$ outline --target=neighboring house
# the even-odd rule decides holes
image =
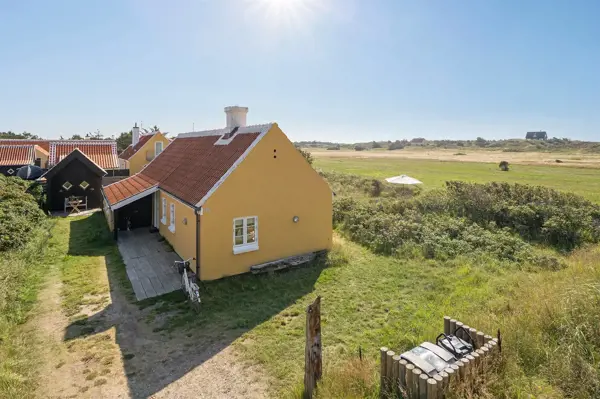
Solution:
[[[132,142],[119,156],[120,159],[127,161],[130,176],[140,171],[166,148],[170,141],[162,132],[155,132],[148,134],[140,135],[140,129],[136,123],[132,130]]]
[[[129,220],[131,228],[154,225],[183,259],[191,259],[191,266],[200,280],[212,280],[249,271],[251,266],[330,248],[332,243],[332,193],[330,187],[308,163],[275,123],[251,126],[246,126],[247,107],[226,107],[227,125],[222,129],[181,134],[140,172],[122,181],[103,187],[105,211],[109,225],[116,237],[120,226],[127,225],[122,220]]]
[[[39,146],[34,144],[0,144],[0,174],[7,176],[14,176],[21,167],[28,165],[35,165],[46,169],[49,153]]]
[[[73,196],[82,197],[88,208],[101,208],[103,200],[101,189],[102,185],[102,178],[107,172],[89,157],[77,148],[71,151],[43,175],[40,179],[45,179],[46,183],[47,203],[49,210],[56,211],[60,211],[64,210],[65,198]]]
[[[58,141],[51,141],[49,147],[49,168],[57,164],[74,150],[77,149],[83,153],[96,164],[105,169],[119,169],[119,163],[116,146],[116,141],[112,140],[62,140]]]
[[[424,145],[426,141],[425,138],[414,138],[410,141],[410,145],[413,146],[422,146]]]
[[[535,132],[527,132],[526,135],[526,139],[537,140],[547,140],[547,132],[543,131],[539,131]]]

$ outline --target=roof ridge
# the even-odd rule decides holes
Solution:
[[[196,131],[177,134],[176,138],[188,138],[199,137],[216,136],[220,136],[227,133],[231,131],[235,127],[224,127],[224,128],[208,130],[200,131]],[[271,123],[258,124],[238,127],[236,134],[257,133],[261,133],[269,130],[273,126],[275,122],[269,122]]]

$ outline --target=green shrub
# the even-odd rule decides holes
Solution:
[[[38,202],[42,191],[38,188],[30,188],[32,184],[16,177],[8,177],[0,176],[0,252],[23,247],[28,241],[33,230],[45,219],[45,215],[38,205]],[[33,194],[27,192],[32,190]]]
[[[446,188],[407,198],[391,196],[370,200],[357,198],[341,197],[334,202],[334,223],[352,239],[377,253],[391,255],[420,253],[424,258],[447,260],[462,255],[477,255],[490,256],[503,261],[526,263],[552,270],[562,268],[563,262],[551,252],[542,252],[542,246],[563,251],[570,251],[586,243],[600,242],[600,207],[578,196],[540,187],[503,183],[475,184],[460,182],[448,182]]]

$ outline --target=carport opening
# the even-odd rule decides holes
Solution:
[[[120,231],[132,230],[137,228],[148,227],[152,225],[152,202],[153,195],[150,194],[138,200],[124,206],[118,209],[116,221],[116,225]]]

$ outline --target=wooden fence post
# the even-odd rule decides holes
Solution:
[[[304,385],[304,398],[312,398],[317,382],[322,376],[322,357],[321,334],[320,296],[318,296],[312,304],[307,307],[306,324],[305,368]]]
[[[444,316],[444,333],[447,335],[451,334],[450,329],[451,323],[450,325],[451,319],[449,316]]]
[[[380,350],[380,393],[381,397],[385,397],[387,393],[387,355],[388,347],[381,347]]]

